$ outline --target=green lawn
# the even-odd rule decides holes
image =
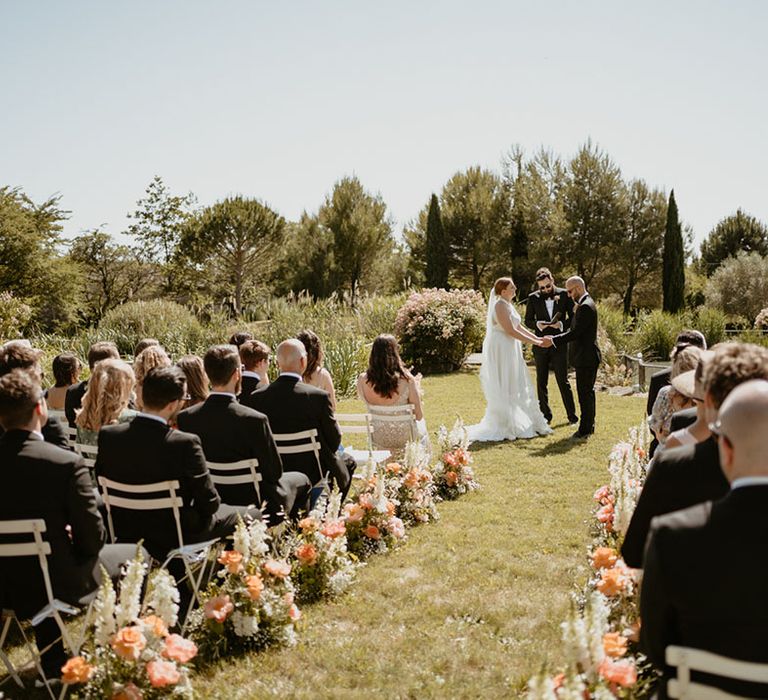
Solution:
[[[589,542],[587,523],[595,487],[605,482],[608,451],[643,416],[643,401],[599,394],[597,433],[589,442],[573,444],[553,377],[554,435],[534,440],[476,446],[473,450],[476,472],[484,488],[458,501],[441,504],[441,521],[413,529],[408,542],[395,553],[373,559],[362,569],[353,590],[335,603],[322,603],[306,608],[299,646],[220,664],[197,677],[198,694],[205,698],[340,698],[366,696],[389,698],[460,697],[508,697],[518,695],[528,678],[546,659],[558,656],[561,623],[569,606],[569,593],[585,581],[584,551]],[[426,417],[432,434],[441,423],[451,424],[458,413],[469,424],[480,419],[484,408],[479,381],[474,371],[424,379]],[[342,401],[340,412],[362,411],[357,400]]]

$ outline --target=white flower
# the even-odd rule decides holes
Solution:
[[[145,599],[145,608],[150,609],[169,627],[173,627],[178,621],[179,604],[180,597],[174,579],[166,569],[158,569],[150,575],[147,593]]]
[[[582,676],[569,670],[565,675],[562,685],[557,694],[558,700],[584,700],[586,687]]]
[[[244,637],[248,637],[255,636],[258,632],[259,626],[257,617],[245,615],[239,611],[235,611],[232,615],[232,622],[234,631],[237,636]]]
[[[250,543],[250,557],[257,556],[262,557],[269,553],[267,526],[262,520],[254,520],[248,527]]]
[[[94,637],[95,643],[99,646],[105,646],[117,629],[114,615],[116,597],[114,588],[111,580],[105,569],[101,567],[102,582],[98,593],[94,603],[94,613],[95,617],[94,630]]]
[[[411,441],[406,444],[403,461],[405,469],[420,468],[424,469],[428,467],[429,459],[429,455],[421,441]]]
[[[554,684],[550,677],[541,675],[530,678],[528,685],[528,690],[526,696],[526,700],[558,700],[557,694],[555,693]]]
[[[126,564],[122,578],[120,587],[119,602],[116,608],[116,619],[118,627],[123,627],[132,623],[139,617],[141,606],[141,593],[147,567],[143,560],[143,555],[140,549],[135,558]]]
[[[342,500],[340,491],[335,488],[329,499],[326,510],[326,518],[331,519],[338,518],[341,511]]]

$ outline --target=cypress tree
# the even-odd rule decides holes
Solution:
[[[436,195],[432,193],[427,221],[425,255],[426,259],[425,286],[429,288],[447,288],[449,271],[449,251],[441,217],[438,199]]]
[[[682,231],[673,189],[669,196],[664,242],[663,266],[662,277],[663,301],[663,310],[673,313],[678,312],[684,304],[685,270],[684,249]]]

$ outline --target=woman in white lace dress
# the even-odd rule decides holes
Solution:
[[[522,342],[540,346],[542,341],[522,325],[520,316],[513,304],[516,288],[512,279],[507,276],[497,280],[490,294],[480,376],[481,382],[487,405],[485,415],[480,423],[467,427],[470,441],[491,441],[512,440],[548,434],[552,431],[540,410],[533,386],[522,352]]]

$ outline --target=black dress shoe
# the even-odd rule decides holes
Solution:
[[[585,440],[589,437],[589,433],[581,433],[580,431],[576,431],[571,437],[570,439],[575,440]]]
[[[578,423],[579,422],[579,418],[577,416],[573,416],[568,418],[568,422],[570,425],[574,425]]]

